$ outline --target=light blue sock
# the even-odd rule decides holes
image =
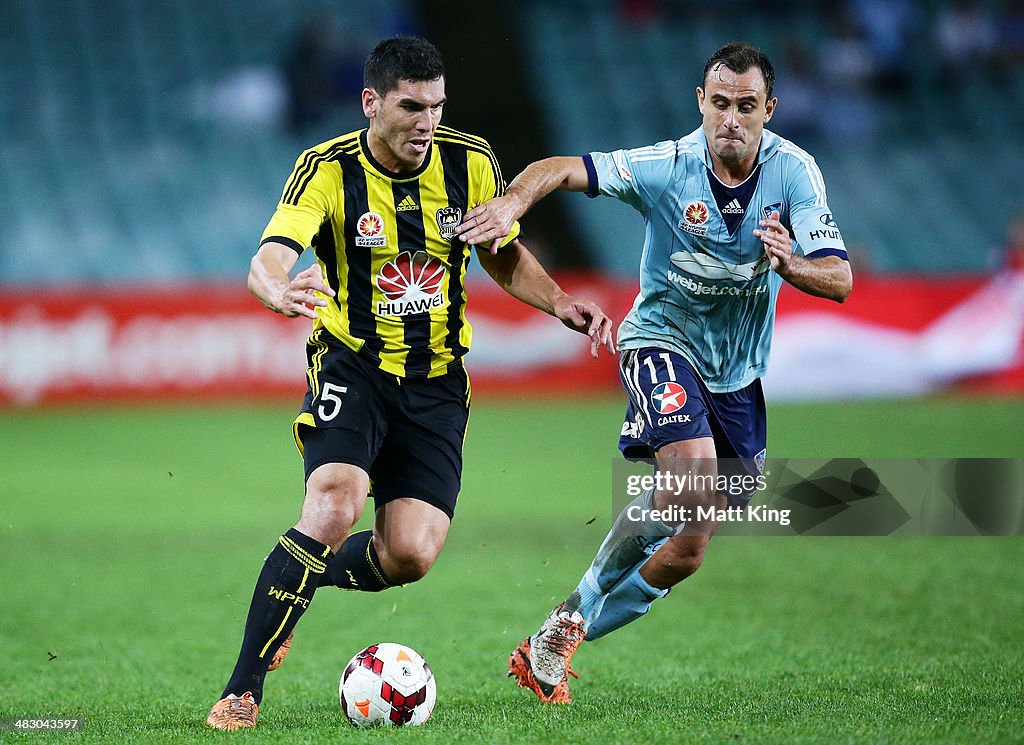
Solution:
[[[648,559],[680,526],[674,526],[647,518],[643,520],[630,519],[630,507],[637,507],[649,511],[653,508],[653,490],[648,490],[631,502],[618,516],[595,556],[592,563],[574,591],[570,594],[565,603],[566,611],[579,611],[587,624],[600,614],[605,597],[625,576]]]
[[[597,613],[587,628],[585,641],[591,641],[607,634],[629,623],[646,614],[654,600],[661,598],[669,593],[670,588],[664,589],[652,587],[640,574],[640,567],[647,561],[644,561],[618,583],[604,599],[603,603],[597,609]]]
[[[588,569],[573,594],[578,597],[578,605],[577,609],[583,617],[585,626],[600,614],[603,605],[607,596],[601,591],[593,575],[593,569]]]
[[[653,520],[648,516],[653,507],[653,490],[647,490],[631,502],[620,512],[598,550],[585,576],[589,576],[591,588],[605,595],[637,565],[645,560],[677,530],[676,526]],[[639,520],[630,518],[643,513],[644,518]]]

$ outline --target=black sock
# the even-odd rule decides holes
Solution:
[[[338,587],[343,589],[376,592],[392,587],[393,584],[384,573],[372,540],[373,530],[366,530],[349,535],[335,556],[327,564],[326,572],[320,575],[320,585]]]
[[[284,535],[266,558],[256,585],[246,621],[243,641],[236,665],[222,696],[251,692],[258,704],[261,700],[264,678],[275,651],[287,637],[310,602],[329,561],[332,557],[329,547],[292,528]]]

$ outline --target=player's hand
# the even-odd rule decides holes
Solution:
[[[304,316],[313,319],[317,318],[316,307],[326,307],[329,301],[325,298],[333,298],[335,294],[334,290],[325,283],[320,266],[316,264],[295,275],[284,288],[274,310],[289,317]]]
[[[777,211],[773,211],[768,218],[760,221],[761,229],[755,229],[752,234],[761,239],[766,254],[773,270],[784,276],[790,260],[793,256],[792,241],[787,229],[780,222],[781,214]]]
[[[519,203],[512,193],[494,198],[470,210],[464,217],[461,223],[458,236],[460,240],[468,244],[481,246],[490,242],[490,253],[495,255],[502,242],[509,234],[515,222],[522,214]]]
[[[615,355],[615,346],[612,321],[597,304],[591,301],[578,300],[568,295],[564,295],[555,302],[554,309],[554,314],[566,326],[571,329],[589,335],[591,342],[591,356],[597,359],[601,347],[605,348],[609,354]]]

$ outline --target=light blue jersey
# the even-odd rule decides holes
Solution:
[[[640,266],[640,294],[617,332],[620,350],[656,346],[675,350],[691,361],[712,393],[738,391],[766,372],[781,277],[771,269],[760,240],[752,234],[761,219],[778,210],[794,241],[793,252],[806,256],[847,256],[844,242],[828,207],[823,179],[814,159],[799,147],[769,131],[763,130],[757,167],[744,184],[726,188],[714,175],[704,131],[699,129],[684,138],[635,149],[584,155],[590,178],[589,196],[612,195],[637,209],[647,222]]]

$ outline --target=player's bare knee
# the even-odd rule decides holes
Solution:
[[[424,577],[433,565],[433,558],[429,559],[423,556],[409,555],[402,555],[393,560],[390,567],[386,570],[389,578],[394,582],[400,584],[406,584],[418,581]]]
[[[323,495],[336,502],[349,499],[365,499],[369,487],[368,478],[361,469],[343,464],[329,464],[318,468],[311,473],[306,483],[307,500],[310,496]]]
[[[694,574],[702,565],[705,553],[705,544],[692,541],[673,541],[665,545],[669,554],[667,564],[677,576],[679,581]]]
[[[432,547],[415,545],[404,545],[393,547],[385,547],[381,557],[382,566],[391,581],[397,584],[405,584],[418,581],[424,577],[432,567],[436,559],[437,553]]]
[[[679,556],[679,563],[681,571],[685,573],[685,576],[689,576],[695,573],[702,565],[705,554],[704,549],[682,552]]]
[[[297,528],[302,532],[336,549],[361,516],[365,505],[366,495],[358,481],[341,469],[318,469],[307,482],[306,494]]]
[[[347,502],[337,504],[328,499],[312,499],[306,498],[300,519],[296,527],[299,531],[329,546],[334,550],[341,544],[361,515],[362,508]]]

